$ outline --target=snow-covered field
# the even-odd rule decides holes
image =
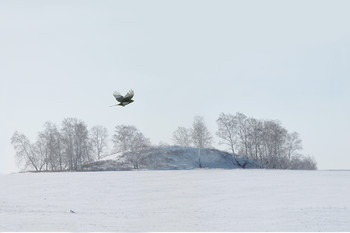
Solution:
[[[203,169],[197,170],[96,172],[54,173],[29,173],[0,175],[0,231],[350,231],[350,171],[291,171],[269,170],[239,170]]]

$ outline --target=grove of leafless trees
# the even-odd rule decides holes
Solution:
[[[31,142],[25,135],[16,131],[11,138],[11,142],[16,152],[15,157],[18,164],[23,170],[46,171],[78,171],[85,164],[98,160],[110,154],[119,152],[128,154],[128,162],[133,164],[135,169],[139,169],[139,163],[142,158],[142,150],[152,146],[149,138],[145,137],[134,125],[117,125],[110,140],[108,131],[105,127],[98,125],[89,129],[84,121],[74,118],[65,118],[59,127],[54,123],[46,122],[42,130],[38,134],[35,142]],[[218,129],[216,133],[219,143],[226,148],[232,156],[236,166],[244,168],[249,160],[260,164],[261,168],[278,169],[317,169],[316,161],[310,157],[301,154],[302,142],[297,132],[288,132],[279,121],[254,119],[238,112],[234,115],[222,112],[217,120]],[[198,167],[202,167],[200,153],[202,148],[212,148],[213,137],[208,129],[202,116],[195,116],[191,128],[179,127],[174,131],[172,137],[174,144],[186,147],[198,147]]]
[[[276,169],[316,169],[316,163],[312,158],[301,155],[302,143],[298,133],[294,132],[290,133],[282,126],[280,122],[272,120],[261,120],[248,117],[241,113],[234,114],[236,115],[221,113],[217,120],[218,128],[217,135],[220,139],[220,143],[224,145],[231,151],[232,155],[236,153],[242,157],[252,159],[262,165],[262,167]]]
[[[236,166],[244,168],[250,159],[261,165],[261,168],[278,169],[317,169],[317,163],[313,158],[301,154],[302,146],[302,142],[297,132],[289,132],[283,127],[279,121],[269,120],[262,120],[248,117],[242,113],[230,114],[221,113],[217,121],[218,129],[216,133],[220,144],[226,148],[233,157]],[[203,117],[196,116],[194,120],[192,128],[178,127],[173,134],[173,142],[178,145],[183,146],[189,146],[193,145],[198,148],[200,152],[200,148],[209,147],[213,138],[207,129]],[[199,168],[200,166],[200,153],[199,154]],[[237,160],[238,156],[244,159]]]
[[[114,151],[119,152],[130,152],[129,160],[133,163],[135,169],[139,169],[139,159],[140,161],[142,155],[140,152],[141,150],[146,148],[150,146],[151,144],[150,140],[143,135],[135,126],[133,126],[119,125],[115,127],[115,134],[114,134],[112,139],[114,146]]]
[[[16,131],[12,137],[11,140],[16,152],[16,158],[18,165],[24,169],[28,169],[38,171],[60,171],[64,170],[73,171],[80,170],[82,165],[95,159],[100,157],[106,147],[106,142],[107,136],[106,129],[100,126],[96,127],[93,127],[90,135],[86,123],[76,118],[67,118],[63,120],[60,129],[54,124],[50,122],[45,122],[43,131],[39,132],[36,141],[32,144],[24,134],[21,134]]]
[[[120,152],[129,152],[129,161],[133,163],[136,170],[141,156],[140,151],[151,145],[150,140],[143,135],[135,126],[125,125],[119,125],[115,127],[115,131],[111,140],[113,149],[109,151],[109,142],[108,131],[105,127],[98,125],[93,127],[89,130],[86,123],[76,118],[67,118],[62,121],[60,129],[57,125],[50,122],[45,122],[43,130],[39,132],[36,141],[32,143],[25,135],[16,131],[11,138],[11,142],[16,152],[15,156],[18,164],[23,170],[46,171],[80,171],[83,164],[98,160],[111,153]]]

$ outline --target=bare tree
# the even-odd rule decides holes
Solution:
[[[292,156],[298,154],[297,152],[303,149],[302,144],[302,142],[300,138],[299,139],[299,135],[297,132],[293,132],[293,133],[287,135],[286,142],[286,152],[289,159],[291,159]]]
[[[62,138],[58,129],[56,125],[50,122],[46,122],[44,125],[44,130],[41,132],[39,132],[38,138],[36,143],[38,151],[44,158],[45,156],[45,170],[49,170],[54,171],[61,170],[65,169],[62,149]]]
[[[268,120],[270,121],[264,121],[264,127],[263,144],[265,156],[265,165],[269,167],[270,168],[284,168],[286,165],[281,166],[282,162],[286,162],[285,155],[285,145],[287,134],[287,130],[282,127],[279,121],[274,121]]]
[[[140,152],[141,150],[150,146],[150,140],[143,135],[135,126],[133,126],[119,125],[115,127],[115,134],[113,135],[112,142],[113,140],[115,150],[119,152],[130,152],[130,160],[133,162],[135,170],[139,168],[139,161],[141,157],[141,153]]]
[[[236,113],[236,115],[234,117],[237,122],[237,132],[240,144],[240,154],[247,158],[249,157],[249,125],[247,121],[247,116],[242,113]]]
[[[52,158],[53,159],[52,163],[56,163],[54,164],[56,165],[54,169],[59,170],[64,170],[67,168],[67,164],[65,161],[63,150],[64,148],[63,139],[61,134],[59,130],[56,125],[50,124],[46,124],[45,126],[50,136],[52,143],[50,143],[50,150],[53,155]]]
[[[221,113],[217,121],[218,126],[218,130],[216,134],[220,139],[219,143],[222,144],[226,145],[231,150],[233,157],[235,153],[235,148],[237,144],[238,138],[237,129],[238,131],[238,124],[234,116],[230,114]]]
[[[92,148],[89,140],[89,136],[87,126],[84,122],[75,118],[67,118],[63,120],[61,132],[63,141],[65,157],[68,164],[68,170],[79,170],[83,164],[92,160]]]
[[[93,148],[96,155],[96,157],[98,160],[102,158],[102,155],[106,148],[107,148],[107,144],[108,132],[106,128],[98,125],[91,128],[90,132],[90,136]]]
[[[33,148],[37,157],[39,157],[43,163],[43,170],[47,171],[49,170],[50,160],[49,156],[50,156],[48,144],[48,142],[45,137],[42,137],[39,133],[39,135],[36,142],[34,144]]]
[[[11,144],[13,145],[16,152],[16,159],[19,166],[23,165],[24,170],[25,168],[31,167],[35,169],[35,171],[41,171],[41,170],[45,163],[43,158],[39,156],[34,145],[30,143],[29,139],[24,135],[20,134],[16,131],[12,137],[11,140]]]
[[[250,157],[256,161],[258,161],[262,162],[262,150],[263,130],[263,122],[254,118],[249,118],[247,119],[248,133],[248,148]]]
[[[209,147],[211,145],[212,141],[212,137],[206,126],[204,122],[204,118],[200,116],[195,116],[192,126],[191,134],[194,145],[199,148],[198,153],[198,164],[200,168],[202,167],[200,157],[200,152],[201,148]]]
[[[240,113],[236,113],[236,115],[227,114],[221,113],[217,121],[218,126],[218,130],[216,134],[220,139],[220,143],[225,145],[230,149],[232,153],[232,157],[234,160],[234,165],[244,168],[248,163],[248,158],[252,147],[250,139],[252,135],[250,128],[249,120],[244,114]],[[237,148],[242,158],[246,158],[242,161],[238,160],[235,154],[235,148]]]
[[[191,134],[191,130],[184,127],[179,127],[174,131],[173,136],[173,142],[178,145],[187,147],[191,146],[192,142]]]

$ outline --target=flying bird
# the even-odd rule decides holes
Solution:
[[[118,102],[120,102],[119,104],[113,105],[109,107],[116,106],[123,106],[123,107],[135,101],[133,100],[132,99],[134,95],[134,92],[135,91],[131,90],[124,96],[122,96],[119,92],[115,91],[113,94],[113,95]]]

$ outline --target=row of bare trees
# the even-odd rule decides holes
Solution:
[[[221,113],[217,121],[218,129],[216,133],[220,144],[225,146],[226,149],[230,151],[237,166],[244,168],[250,159],[259,163],[261,167],[275,169],[317,169],[317,164],[313,158],[301,154],[302,147],[302,143],[298,133],[294,132],[290,133],[283,127],[279,121],[269,120],[262,120],[249,117],[241,113],[234,114],[236,115]],[[192,128],[178,127],[173,134],[173,142],[178,145],[185,146],[189,146],[193,145],[199,148],[210,147],[213,138],[205,125],[203,117],[196,116],[193,123]],[[237,159],[237,156],[244,158],[243,162]],[[199,168],[200,166],[200,148],[199,150]]]
[[[66,170],[73,171],[80,170],[82,165],[92,161],[98,160],[109,154],[108,147],[108,130],[102,126],[94,126],[89,131],[86,123],[75,118],[67,118],[63,120],[60,130],[54,123],[46,122],[42,131],[38,133],[37,140],[33,143],[23,134],[15,132],[11,139],[13,145],[16,152],[15,156],[18,164],[21,168],[38,171],[61,171]],[[115,127],[115,132],[112,138],[113,148],[113,152],[130,152],[129,160],[134,164],[134,168],[138,168],[139,161],[141,157],[140,150],[151,145],[150,140],[143,135],[135,126],[119,125]]]
[[[217,135],[220,139],[220,143],[226,145],[234,155],[237,151],[240,156],[252,159],[256,161],[264,167],[275,169],[316,169],[317,167],[316,163],[311,157],[301,155],[302,146],[302,142],[297,132],[290,133],[283,127],[279,121],[269,120],[262,120],[249,117],[241,113],[234,114],[236,115],[221,113],[217,120],[218,128]]]
[[[94,126],[89,130],[85,122],[75,118],[67,118],[62,121],[60,128],[50,122],[45,122],[43,130],[39,132],[36,140],[33,144],[25,135],[17,132],[10,138],[16,152],[16,160],[21,168],[39,171],[45,171],[80,170],[82,165],[92,161],[97,160],[110,153],[108,150],[109,146],[108,131],[104,126]],[[237,166],[244,168],[250,159],[255,161],[265,168],[280,169],[317,169],[316,162],[311,158],[300,153],[302,149],[302,142],[297,132],[289,133],[278,121],[254,119],[241,113],[229,114],[221,113],[217,120],[218,128],[216,134],[219,139],[219,143],[223,145],[230,151]],[[141,150],[151,146],[150,139],[146,138],[135,126],[125,125],[117,125],[111,140],[113,147],[112,152],[128,152],[129,161],[133,163],[135,169],[139,168],[139,162],[142,157]],[[201,148],[210,148],[213,141],[213,137],[206,126],[203,117],[196,115],[191,128],[179,127],[173,132],[173,142],[178,145],[185,146],[195,146],[198,150],[198,167],[201,167],[200,154]],[[238,160],[237,156],[244,158]]]
[[[36,140],[33,144],[24,134],[21,134],[16,131],[12,137],[11,142],[13,145],[16,152],[16,158],[18,165],[24,169],[28,169],[38,171],[46,171],[79,170],[83,164],[100,158],[107,145],[106,140],[108,136],[107,130],[101,126],[93,126],[89,132],[86,123],[75,118],[67,118],[63,120],[60,130],[54,123],[46,122],[43,130],[39,132]]]
[[[86,123],[76,118],[67,118],[62,121],[60,129],[56,125],[50,122],[45,122],[43,130],[39,132],[36,140],[33,144],[25,135],[16,131],[11,138],[11,142],[16,152],[15,156],[18,164],[23,170],[46,171],[61,171],[65,170],[72,171],[80,170],[81,166],[89,162],[101,159],[104,156],[109,154],[108,147],[109,142],[107,129],[102,126],[93,126],[89,131]],[[133,126],[119,125],[115,127],[115,133],[112,137],[113,147],[113,152],[124,152],[128,151],[132,152],[132,156],[130,156],[130,160],[134,163],[134,167],[138,169],[138,163],[140,155],[136,152],[145,147],[150,145],[150,140],[145,137],[142,133]]]

